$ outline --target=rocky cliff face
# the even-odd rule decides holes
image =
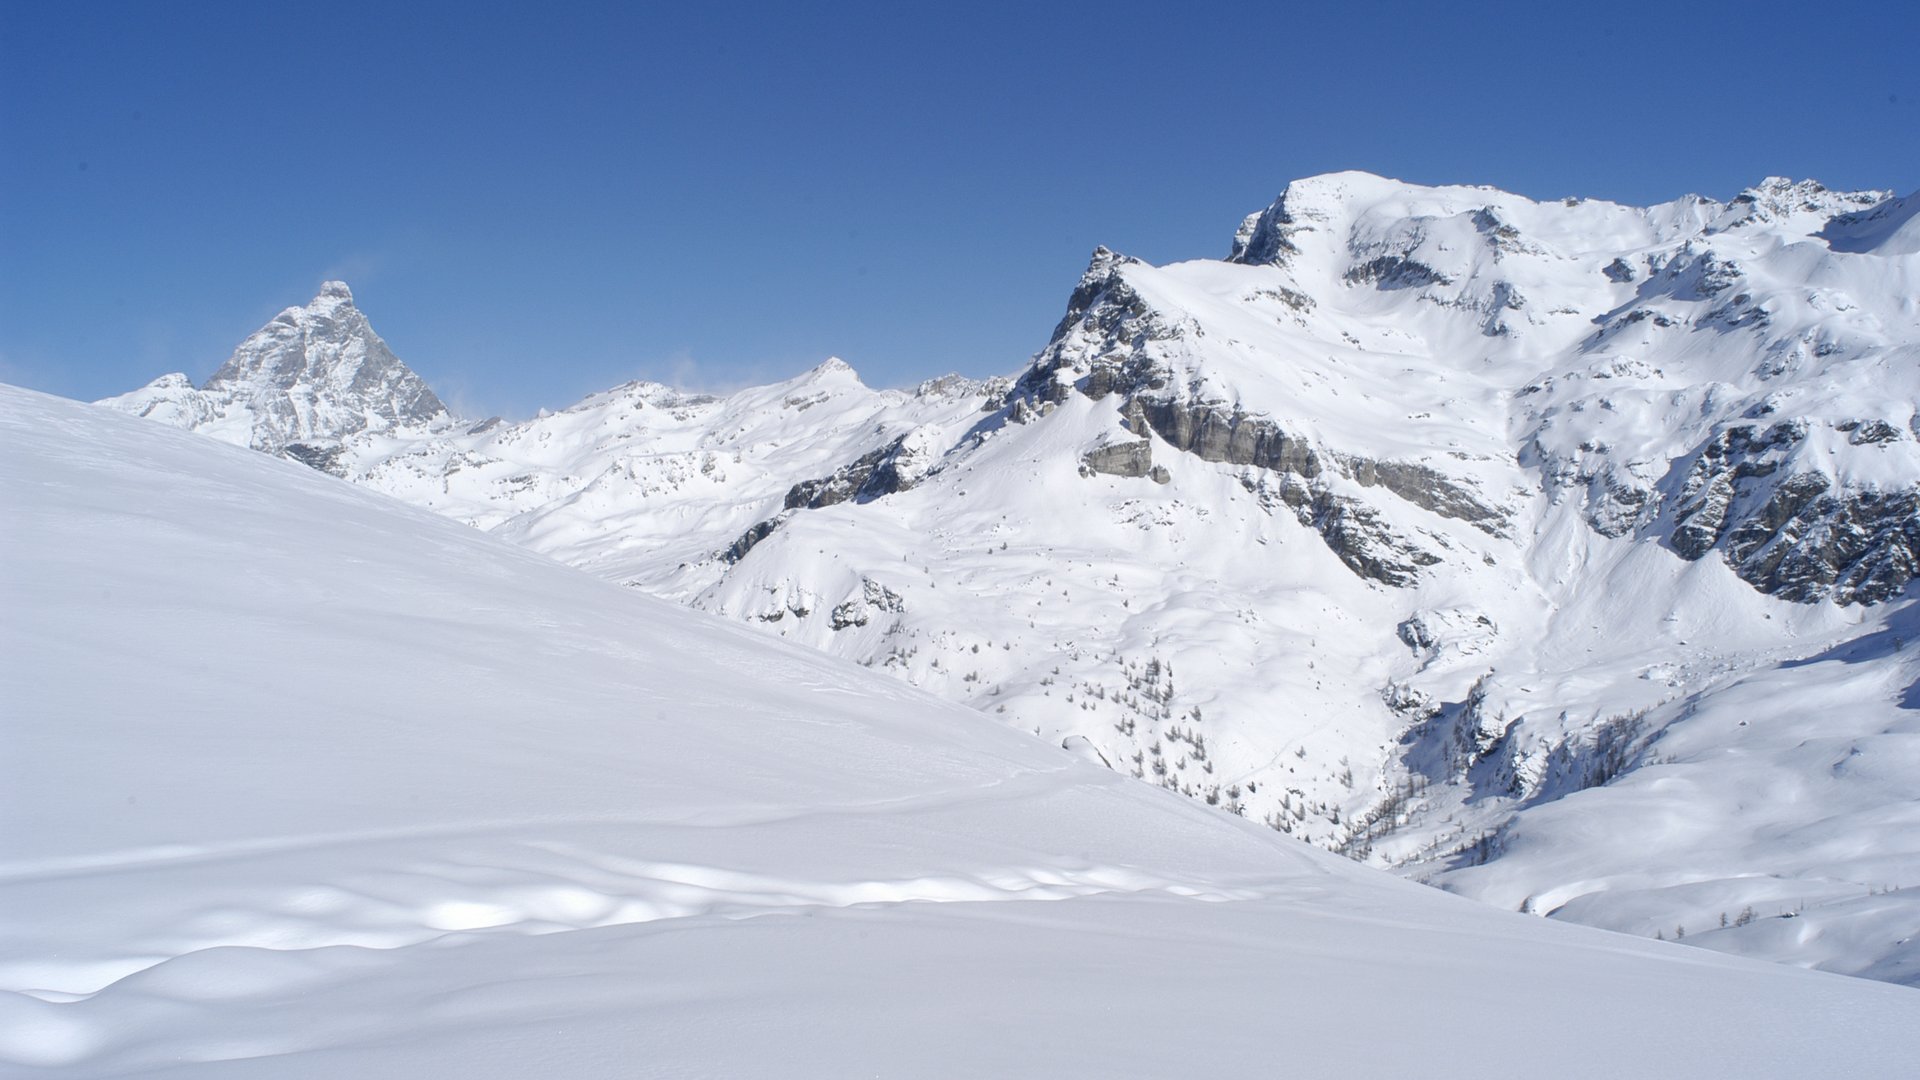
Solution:
[[[1195,355],[1204,353],[1207,329],[1193,314],[1159,307],[1130,282],[1129,277],[1153,272],[1135,260],[1101,249],[1094,254],[1051,341],[1010,391],[1008,407],[1027,417],[1075,392],[1097,402],[1114,397],[1126,432],[1155,436],[1161,445],[1208,462],[1252,467],[1275,475],[1261,485],[1320,535],[1345,565],[1365,578],[1396,586],[1411,584],[1438,557],[1394,530],[1364,500],[1336,491],[1336,487],[1380,488],[1424,510],[1469,522],[1493,535],[1501,534],[1507,513],[1488,505],[1471,485],[1418,462],[1391,461],[1333,448],[1289,429],[1271,413],[1209,389]],[[1153,439],[1102,445],[1088,451],[1084,461],[1092,471],[1124,476],[1147,476],[1152,468]],[[1283,286],[1262,294],[1297,313],[1314,307],[1304,294]],[[1278,236],[1277,230],[1255,225],[1251,235]],[[1285,254],[1277,238],[1262,249]],[[1244,234],[1235,256],[1251,250]]]

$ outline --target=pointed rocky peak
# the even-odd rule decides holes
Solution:
[[[773,385],[792,394],[806,394],[810,395],[830,392],[840,389],[869,390],[851,365],[837,357],[829,357],[821,363],[794,377]]]
[[[849,364],[837,357],[830,357],[805,373],[809,378],[818,379],[849,379],[856,382],[860,381],[857,371]]]
[[[1774,175],[1743,191],[1729,202],[1724,212],[1708,228],[1711,233],[1739,227],[1785,221],[1796,216],[1808,215],[1816,222],[1823,222],[1837,216],[1864,211],[1891,198],[1893,192],[1875,190],[1852,192],[1832,191],[1814,179],[1796,181]]]
[[[1117,253],[1103,245],[1096,247],[1090,258],[1090,262],[1069,299],[1067,311],[1056,327],[1053,336],[1056,341],[1073,326],[1078,323],[1103,295],[1113,290],[1116,285],[1124,288],[1122,272],[1125,267],[1142,264],[1139,259]]]
[[[1107,280],[1120,266],[1140,264],[1140,260],[1116,252],[1100,244],[1092,253],[1087,270],[1083,274],[1080,284]]]
[[[204,391],[225,393],[251,409],[254,417],[251,446],[276,453],[295,443],[334,442],[365,430],[404,426],[425,427],[451,420],[446,408],[422,379],[396,357],[354,304],[350,288],[343,282],[329,280],[307,306],[288,308],[246,339],[203,386]]]
[[[1284,191],[1266,209],[1247,215],[1238,227],[1228,261],[1250,265],[1283,265],[1299,251],[1290,238],[1298,223],[1288,205],[1288,191]]]

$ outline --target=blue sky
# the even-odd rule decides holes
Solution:
[[[1920,18],[1908,4],[1247,4],[1190,12],[1169,4],[692,5],[0,3],[0,379],[82,398],[122,392],[170,370],[206,377],[241,337],[330,277],[343,277],[393,348],[466,413],[523,415],[638,376],[715,388],[784,377],[837,353],[876,385],[900,385],[946,371],[1008,373],[1041,345],[1096,243],[1158,262],[1224,254],[1236,223],[1297,176],[1354,167],[1422,182],[1487,183],[1541,198],[1578,194],[1645,204],[1696,191],[1724,199],[1766,175],[1812,176],[1836,187],[1920,187]]]

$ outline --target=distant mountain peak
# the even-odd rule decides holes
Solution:
[[[250,445],[276,453],[295,443],[332,442],[370,428],[434,425],[452,419],[445,406],[421,378],[397,358],[355,305],[347,283],[328,280],[305,308],[289,308],[241,343],[225,364],[202,387],[203,391],[225,391],[253,414]]]
[[[319,450],[366,431],[399,429],[434,430],[452,423],[454,418],[424,380],[397,358],[357,307],[346,282],[326,281],[307,305],[286,308],[239,344],[227,361],[197,389],[181,374],[166,375],[143,388],[111,400],[119,408],[272,453],[288,454],[313,463]]]
[[[1779,222],[1797,215],[1812,215],[1816,222],[1869,209],[1893,197],[1893,192],[1880,190],[1836,191],[1813,179],[1796,180],[1780,176],[1769,176],[1757,184],[1742,191],[1730,201],[1724,214],[1711,225],[1710,232],[1749,225]]]

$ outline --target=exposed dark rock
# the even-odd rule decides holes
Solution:
[[[1092,473],[1100,473],[1123,477],[1145,477],[1153,470],[1151,439],[1141,439],[1133,442],[1111,443],[1086,452],[1082,460],[1084,468]]]
[[[1910,487],[1891,491],[1862,487],[1836,487],[1828,476],[1808,469],[1781,474],[1791,450],[1807,436],[1806,421],[1788,421],[1758,431],[1747,424],[1722,431],[1699,452],[1687,474],[1669,543],[1683,558],[1698,559],[1717,547],[1737,574],[1760,591],[1796,602],[1876,603],[1899,596],[1920,569],[1920,489]],[[1882,421],[1875,421],[1871,441],[1900,434]],[[1856,436],[1870,425],[1864,422],[1853,429]]]
[[[1192,453],[1204,460],[1262,467],[1311,479],[1323,472],[1320,457],[1307,442],[1287,435],[1272,419],[1251,416],[1228,406],[1140,396],[1129,399],[1124,413],[1132,430],[1140,432],[1145,425],[1178,450]]]
[[[728,564],[738,563],[755,546],[776,530],[786,519],[787,514],[780,514],[755,524],[734,541],[719,557]]]
[[[911,488],[916,481],[901,468],[908,436],[904,435],[884,446],[869,452],[827,477],[800,482],[790,489],[783,502],[786,509],[817,509],[852,500],[868,501]]]
[[[1278,476],[1255,484],[1319,533],[1345,564],[1367,578],[1393,585],[1408,585],[1439,558],[1389,529],[1378,512],[1355,499],[1330,495],[1325,481],[1337,472],[1369,487],[1380,487],[1430,512],[1462,520],[1495,535],[1504,535],[1505,517],[1463,485],[1426,466],[1335,456],[1288,432],[1271,417],[1250,414],[1228,402],[1197,401],[1167,388],[1175,382],[1162,350],[1149,347],[1199,330],[1152,308],[1125,279],[1130,261],[1103,248],[1096,252],[1050,342],[1005,398],[1011,423],[1029,423],[1076,389],[1094,401],[1120,395],[1123,423],[1134,436],[1157,435],[1175,449],[1209,461],[1254,467]],[[1140,440],[1095,448],[1082,461],[1084,471],[1171,481],[1170,472],[1153,464],[1149,440]],[[1282,250],[1284,208],[1278,204],[1266,214],[1267,226],[1252,218],[1235,254],[1238,261],[1259,261]],[[1382,257],[1362,268],[1360,279],[1395,287],[1446,280],[1424,265],[1400,257]],[[1525,301],[1509,291],[1495,297],[1494,311],[1517,310]],[[1284,289],[1274,295],[1295,309],[1311,306],[1311,299]],[[816,490],[802,484],[789,497],[788,506],[808,505]]]
[[[1638,276],[1634,267],[1624,258],[1617,257],[1603,269],[1603,273],[1608,279],[1617,283],[1629,283],[1635,280]]]
[[[1284,286],[1274,286],[1256,290],[1246,298],[1250,301],[1262,299],[1274,299],[1297,312],[1307,312],[1314,309],[1316,302],[1310,295]]]
[[[830,614],[829,625],[835,631],[867,625],[877,613],[902,614],[906,609],[905,601],[901,596],[890,589],[870,579],[863,578],[861,595],[850,598],[835,607]]]
[[[1506,515],[1484,504],[1468,490],[1425,465],[1343,456],[1339,459],[1344,473],[1364,486],[1381,486],[1401,498],[1434,513],[1466,522],[1491,535],[1505,536]]]
[[[1647,308],[1637,308],[1626,313],[1613,325],[1618,326],[1628,326],[1644,321],[1651,320],[1655,326],[1662,328],[1669,328],[1676,325],[1675,320],[1663,312]]]
[[[1383,290],[1414,288],[1437,284],[1450,284],[1452,279],[1432,267],[1402,255],[1384,255],[1355,266],[1346,273],[1345,279],[1350,285],[1369,284]]]
[[[1471,217],[1477,231],[1495,241],[1508,241],[1517,240],[1520,235],[1517,229],[1507,223],[1490,207],[1483,207],[1474,211]]]
[[[891,613],[903,613],[906,609],[905,600],[892,590],[870,579],[862,579],[862,597],[866,603],[879,610]]]
[[[1327,461],[1308,442],[1288,435],[1275,421],[1221,406],[1135,396],[1127,404],[1129,427],[1138,432],[1143,422],[1169,444],[1206,460],[1257,466],[1311,480],[1325,472]],[[1379,486],[1431,512],[1462,520],[1496,536],[1504,533],[1505,516],[1474,497],[1468,490],[1424,465],[1342,456],[1333,459],[1340,471],[1364,486]]]
[[[345,470],[339,460],[344,451],[340,445],[327,446],[304,443],[291,443],[282,448],[282,454],[291,459],[300,462],[316,470],[336,476],[345,476]]]
[[[1741,577],[1762,591],[1805,604],[1829,598],[1840,604],[1879,602],[1897,597],[1914,577],[1920,558],[1920,494],[1911,489],[1891,493],[1862,489],[1830,494],[1825,477],[1807,472],[1780,483],[1759,514],[1728,533],[1725,554]]]
[[[1290,238],[1299,230],[1311,227],[1298,220],[1288,205],[1288,193],[1284,192],[1267,209],[1247,216],[1237,230],[1228,261],[1250,265],[1283,265],[1300,250]]]
[[[1853,445],[1881,444],[1896,441],[1901,437],[1899,429],[1886,421],[1877,419],[1840,426],[1842,430],[1849,431],[1849,442]]]
[[[1397,637],[1411,649],[1417,652],[1426,652],[1435,648],[1438,642],[1423,618],[1417,614],[1400,622],[1396,628]]]
[[[1098,301],[1109,297],[1118,289],[1130,294],[1119,271],[1123,266],[1140,264],[1138,259],[1121,255],[1101,245],[1094,251],[1087,268],[1069,299],[1067,310],[1053,332],[1053,339],[1058,340],[1075,324],[1082,320]]]
[[[1418,582],[1418,567],[1434,565],[1440,561],[1438,557],[1412,544],[1389,529],[1372,508],[1356,500],[1322,494],[1314,500],[1311,523],[1339,559],[1359,576],[1395,587],[1408,587]]]
[[[1621,538],[1634,532],[1644,520],[1654,494],[1651,490],[1632,483],[1624,482],[1609,471],[1589,482],[1587,521],[1595,531],[1610,538]]]
[[[1805,423],[1782,422],[1759,432],[1751,425],[1740,425],[1723,430],[1701,449],[1684,481],[1670,539],[1670,545],[1686,559],[1699,559],[1718,542],[1728,523],[1728,517],[1737,494],[1736,481],[1771,475],[1779,466],[1782,452],[1805,437]]]
[[[1250,471],[1239,478],[1242,484],[1270,513],[1285,506],[1300,523],[1315,530],[1339,559],[1359,576],[1400,588],[1417,582],[1420,568],[1438,563],[1438,557],[1391,531],[1371,508],[1353,499],[1333,495],[1291,474]]]
[[[1745,273],[1736,261],[1720,259],[1709,252],[1695,260],[1692,265],[1699,272],[1693,287],[1699,296],[1707,298],[1715,297],[1739,284]],[[1669,273],[1677,268],[1677,264],[1669,268]]]

